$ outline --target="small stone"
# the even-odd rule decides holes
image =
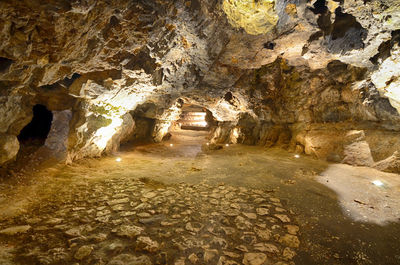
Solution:
[[[264,229],[254,228],[254,230],[256,234],[261,240],[265,241],[269,241],[271,237],[272,233],[271,230],[267,229]]]
[[[266,254],[262,253],[246,253],[245,255],[244,253],[244,258],[242,262],[245,265],[260,265],[264,264],[264,263],[267,259],[267,258]]]
[[[138,213],[137,216],[141,218],[146,218],[151,217],[151,214],[150,214],[146,212],[141,212],[143,213]]]
[[[71,209],[74,211],[81,211],[87,209],[84,207],[75,207]]]
[[[240,258],[241,256],[241,255],[234,252],[227,251],[223,251],[223,254],[228,257],[233,258]]]
[[[287,223],[291,221],[289,217],[287,215],[279,214],[278,214],[273,215],[278,218],[281,222],[286,223]]]
[[[226,215],[231,217],[238,216],[240,213],[240,211],[236,209],[227,209],[225,212]]]
[[[286,212],[286,210],[282,208],[278,207],[276,207],[275,210],[277,212]]]
[[[235,233],[236,231],[234,228],[230,227],[222,227],[220,228],[224,231],[225,235],[231,235]]]
[[[59,218],[50,218],[52,219],[48,219],[46,222],[46,224],[52,225],[56,225],[62,223],[63,219]]]
[[[263,215],[267,215],[269,214],[269,210],[266,208],[257,208],[256,210],[257,214],[263,216]]]
[[[22,226],[16,226],[7,228],[0,231],[0,234],[7,235],[13,235],[17,234],[24,233],[28,232],[31,228],[31,226],[29,225],[24,225]]]
[[[123,204],[119,204],[112,206],[112,210],[115,211],[121,211],[125,210],[125,205]]]
[[[126,203],[129,202],[129,198],[121,198],[123,199],[118,199],[112,200],[107,202],[108,205],[112,206],[118,204]]]
[[[93,247],[91,246],[83,246],[81,247],[80,247],[77,251],[74,256],[75,259],[80,260],[81,260],[90,255],[93,250]]]
[[[219,260],[218,261],[217,265],[239,265],[238,263],[232,260],[227,259],[225,256],[221,256]]]
[[[272,198],[269,198],[271,202],[278,203],[280,203],[280,199],[271,197]]]
[[[285,226],[289,234],[296,235],[299,230],[299,227],[295,225],[287,225]]]
[[[179,259],[175,261],[174,265],[185,265],[185,258],[182,257],[180,258]]]
[[[250,229],[252,225],[252,224],[243,217],[241,216],[237,216],[235,219],[235,223],[237,228],[241,230],[243,230]]]
[[[240,245],[234,248],[236,249],[243,252],[248,252],[248,248],[247,247],[243,245]]]
[[[144,230],[144,228],[132,225],[122,225],[118,230],[117,235],[121,236],[125,236],[129,238],[134,238],[141,234]]]
[[[82,229],[78,227],[74,227],[76,228],[72,228],[66,231],[65,234],[66,235],[70,237],[77,237],[81,236],[81,233]]]
[[[298,248],[300,244],[300,242],[297,236],[292,235],[288,234],[285,234],[284,236],[279,239],[279,242],[284,245],[289,247]]]
[[[149,199],[153,198],[157,196],[157,193],[153,192],[146,192],[142,194],[143,197]]]
[[[237,203],[231,203],[230,206],[231,208],[236,209],[240,209],[240,205]]]
[[[243,215],[247,217],[249,219],[253,220],[257,219],[257,215],[254,213],[243,213]]]
[[[206,251],[205,249],[204,257],[204,261],[208,264],[210,264],[211,260],[215,258],[218,254],[218,251],[215,249],[207,249]]]
[[[261,252],[266,252],[274,254],[279,254],[279,250],[275,245],[268,243],[256,243],[258,244],[254,244],[254,249]]]
[[[283,257],[285,260],[289,260],[293,259],[293,258],[296,254],[296,252],[291,249],[287,247],[286,247],[283,252]]]
[[[121,212],[120,215],[122,217],[126,217],[134,215],[136,212],[124,211],[125,212]]]
[[[189,260],[192,264],[196,264],[198,261],[199,260],[196,254],[195,253],[191,253],[193,254],[190,254],[188,258]]]
[[[188,222],[185,227],[185,229],[192,232],[196,232],[196,233],[200,231],[203,227],[204,226],[200,223],[194,222]]]
[[[139,250],[144,250],[150,252],[154,252],[158,250],[159,249],[159,245],[158,242],[154,241],[149,237],[144,237],[142,236],[137,238],[137,245],[136,249]]]
[[[107,265],[151,265],[153,264],[150,259],[150,258],[144,255],[139,256],[135,256],[128,254],[120,254],[112,259]]]

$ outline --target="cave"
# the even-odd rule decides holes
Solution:
[[[18,136],[18,140],[22,143],[27,145],[31,144],[36,145],[43,145],[49,133],[52,124],[53,116],[52,112],[47,109],[45,105],[38,104],[32,107],[33,115],[32,119],[21,131]]]
[[[345,1],[339,0],[289,1],[279,0],[217,0],[131,1],[99,0],[69,1],[9,0],[0,3],[0,265],[58,264],[105,265],[140,264],[279,265],[348,264],[400,264],[400,5],[398,0]]]

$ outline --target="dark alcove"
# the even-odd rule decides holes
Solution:
[[[45,106],[38,104],[33,107],[33,117],[31,122],[22,129],[18,137],[19,141],[24,144],[29,143],[43,145],[47,137],[50,130],[53,118],[52,112],[48,110]]]

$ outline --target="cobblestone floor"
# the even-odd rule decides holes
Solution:
[[[398,175],[379,172],[373,169],[326,163],[303,155],[297,157],[283,150],[240,145],[223,146],[221,150],[207,150],[205,135],[197,132],[193,134],[174,135],[168,142],[143,146],[126,147],[114,156],[83,160],[70,165],[49,165],[44,168],[33,168],[28,162],[23,171],[17,171],[8,179],[2,178],[0,182],[0,265],[69,264],[113,265],[152,264],[253,264],[341,265],[400,264],[400,181]],[[371,184],[376,178],[384,183],[383,188]]]
[[[282,205],[279,199],[270,196],[267,191],[230,186],[223,184],[213,186],[206,184],[190,185],[186,184],[164,185],[143,180],[119,178],[99,181],[78,185],[72,184],[59,191],[50,199],[18,218],[1,223],[0,238],[16,255],[15,263],[24,264],[114,264],[290,264],[300,243],[298,236],[299,227],[294,220],[293,213]]]

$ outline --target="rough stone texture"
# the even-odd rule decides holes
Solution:
[[[241,143],[283,147],[312,154],[318,157],[358,165],[368,165],[391,156],[395,149],[383,156],[383,146],[394,149],[386,138],[369,143],[370,135],[386,135],[399,133],[399,55],[400,5],[397,0],[345,1],[289,1],[283,0],[241,1],[235,6],[229,1],[154,1],[71,1],[59,0],[46,3],[36,0],[11,1],[0,2],[0,132],[16,136],[31,119],[33,104],[42,104],[52,111],[72,110],[68,139],[68,161],[115,151],[121,141],[150,137],[155,142],[161,141],[180,112],[183,103],[199,105],[208,109],[217,122],[210,137],[213,143]],[[332,127],[338,131],[337,137],[356,131],[365,131],[365,140],[343,141],[336,148],[328,138],[332,136]],[[331,124],[316,139],[311,128],[326,123]],[[133,117],[136,124],[126,115],[144,106],[154,106]]]
[[[61,183],[57,190],[47,187],[53,192],[50,200],[41,200],[32,205],[20,218],[0,219],[0,240],[6,239],[16,250],[10,254],[9,260],[25,258],[27,264],[99,264],[117,265],[134,264],[140,265],[155,264],[245,264],[249,265],[274,264],[285,261],[292,263],[296,253],[287,247],[295,249],[299,248],[300,241],[297,236],[287,234],[287,226],[291,226],[296,233],[301,231],[293,211],[288,207],[277,209],[274,204],[279,203],[279,199],[271,197],[271,193],[264,189],[250,189],[223,184],[209,184],[202,182],[198,184],[159,184],[154,186],[134,178],[129,174],[123,174],[116,178],[107,176],[103,179],[84,181],[72,181],[67,184]],[[287,215],[278,214],[283,210]]]
[[[393,155],[381,161],[377,162],[374,166],[376,168],[385,172],[396,173],[400,173],[400,155],[398,151],[396,151]]]
[[[13,135],[1,134],[0,132],[0,165],[10,161],[13,160],[16,156],[18,152],[19,148],[19,143],[17,137]]]

